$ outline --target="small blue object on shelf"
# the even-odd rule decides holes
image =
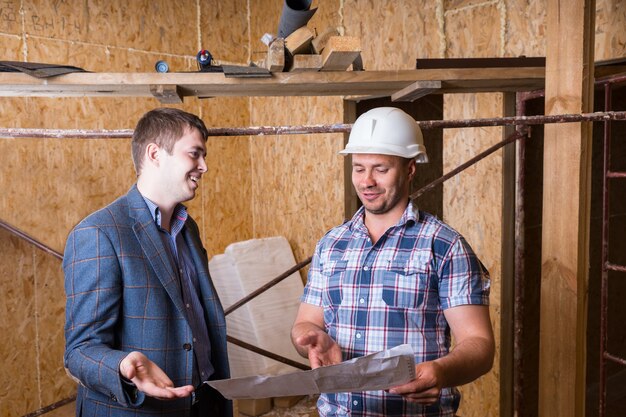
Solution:
[[[161,60],[160,60],[156,62],[155,67],[156,72],[161,73],[166,73],[169,71],[169,67],[167,63],[165,61]]]

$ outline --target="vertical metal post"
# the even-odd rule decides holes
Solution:
[[[600,355],[599,378],[599,417],[604,417],[606,408],[606,360],[605,356],[607,341],[608,288],[608,270],[607,266],[608,262],[609,206],[609,187],[610,155],[611,131],[611,121],[607,119],[604,123],[603,155],[602,222],[601,273],[601,295],[600,318]],[[604,102],[605,106],[604,111],[608,111],[612,105],[612,84],[608,82],[604,84],[605,95]]]
[[[524,403],[523,399],[524,379],[524,370],[523,366],[524,360],[523,337],[524,298],[525,276],[525,221],[524,217],[525,213],[524,196],[525,186],[525,138],[516,142],[516,175],[515,198],[515,242],[514,263],[515,267],[514,278],[514,305],[513,309],[514,325],[513,342],[514,346],[513,359],[514,364],[513,403],[513,417],[524,417]],[[524,116],[526,111],[526,102],[523,94],[517,94],[516,116]],[[522,134],[523,126],[517,125],[516,130]]]

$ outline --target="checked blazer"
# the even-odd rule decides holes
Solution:
[[[159,366],[177,386],[192,384],[193,359],[193,339],[191,329],[186,319],[179,279],[173,267],[156,225],[142,196],[135,184],[127,194],[81,221],[68,235],[63,263],[67,301],[65,330],[66,346],[64,361],[68,372],[79,381],[76,416],[188,416],[191,408],[191,397],[172,401],[160,401],[140,393],[133,395],[134,390],[120,379],[119,363],[130,351],[140,351]],[[211,362],[216,370],[211,379],[229,378],[226,341],[226,327],[223,309],[209,275],[207,254],[201,243],[197,224],[189,216],[182,232],[195,264],[201,289],[200,299],[203,304],[211,347]],[[230,403],[225,402],[223,407],[225,416],[230,414]]]

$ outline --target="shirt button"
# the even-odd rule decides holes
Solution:
[[[353,403],[354,406],[358,405],[358,401],[356,400],[354,400]]]
[[[362,305],[365,301],[364,298],[360,298],[359,301]]]
[[[191,344],[187,343],[186,342],[183,346],[183,347],[186,351],[190,351],[192,347]]]
[[[194,343],[198,341],[196,340],[198,339],[194,338],[192,339]]]
[[[186,304],[186,308],[190,308],[190,304]]]
[[[362,333],[357,333],[356,336],[357,339],[360,339],[362,337],[361,334]]]
[[[363,270],[368,271],[369,269],[369,267],[368,266],[364,266],[363,269]]]

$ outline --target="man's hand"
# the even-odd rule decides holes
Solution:
[[[295,344],[307,350],[308,357],[312,369],[322,366],[337,364],[342,361],[342,355],[341,350],[337,343],[325,332],[321,330],[313,329],[295,338]]]
[[[120,363],[120,374],[134,383],[139,391],[143,391],[146,395],[163,400],[181,398],[190,396],[194,389],[194,387],[190,385],[178,387],[174,387],[172,382],[165,372],[143,354],[135,351],[128,354]]]
[[[390,393],[404,396],[407,400],[416,402],[425,405],[430,405],[436,403],[439,399],[440,394],[443,387],[443,369],[437,362],[433,361],[420,363],[415,366],[416,374],[416,378],[406,384],[389,389]]]

